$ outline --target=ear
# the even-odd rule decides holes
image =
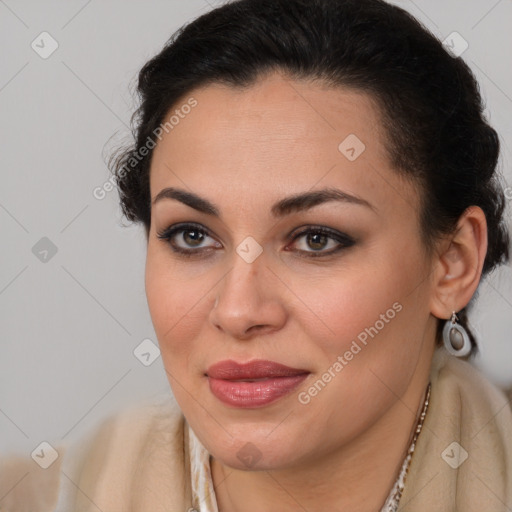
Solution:
[[[436,317],[442,319],[449,319],[453,311],[458,312],[468,304],[478,287],[487,250],[487,224],[485,215],[481,208],[476,206],[470,206],[460,218],[454,235],[440,243],[438,253],[433,264],[433,287],[430,305],[431,313]]]

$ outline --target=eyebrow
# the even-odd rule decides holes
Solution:
[[[347,193],[335,188],[326,188],[324,189],[302,193],[294,195],[281,199],[272,206],[271,212],[274,217],[283,217],[294,212],[305,211],[324,203],[334,201],[353,204],[366,207],[376,212],[376,208],[366,200]],[[153,205],[164,199],[174,199],[200,212],[213,216],[220,217],[220,209],[210,201],[195,194],[184,190],[172,187],[168,187],[161,190],[155,197],[152,202]]]

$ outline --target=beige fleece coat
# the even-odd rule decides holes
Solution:
[[[183,416],[170,398],[160,403],[129,408],[106,421],[84,442],[58,448],[60,456],[48,469],[43,470],[29,458],[8,458],[0,463],[0,512],[187,512],[192,508],[188,456],[188,441]],[[435,353],[431,370],[431,397],[429,409],[413,456],[399,512],[512,512],[512,410],[508,397],[491,383],[470,363],[459,360],[440,348]]]

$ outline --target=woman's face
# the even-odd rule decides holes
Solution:
[[[149,181],[152,201],[165,189],[173,189],[153,203],[147,252],[146,289],[149,307],[171,388],[189,424],[214,457],[232,468],[275,469],[311,463],[314,459],[340,451],[378,425],[392,425],[392,417],[413,418],[416,411],[407,406],[407,399],[423,392],[434,341],[435,320],[428,309],[433,286],[429,278],[431,265],[420,239],[417,189],[391,168],[377,110],[366,95],[342,89],[328,89],[272,74],[244,91],[216,84],[193,91],[194,107],[180,110],[179,120],[154,148]],[[168,228],[181,228],[170,235]]]

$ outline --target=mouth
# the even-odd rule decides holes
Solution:
[[[225,360],[210,366],[205,374],[208,378],[210,390],[215,397],[225,404],[233,407],[244,408],[256,408],[268,405],[288,394],[300,384],[311,373],[307,370],[289,367],[275,362],[264,360],[254,360],[243,364],[230,360]]]

